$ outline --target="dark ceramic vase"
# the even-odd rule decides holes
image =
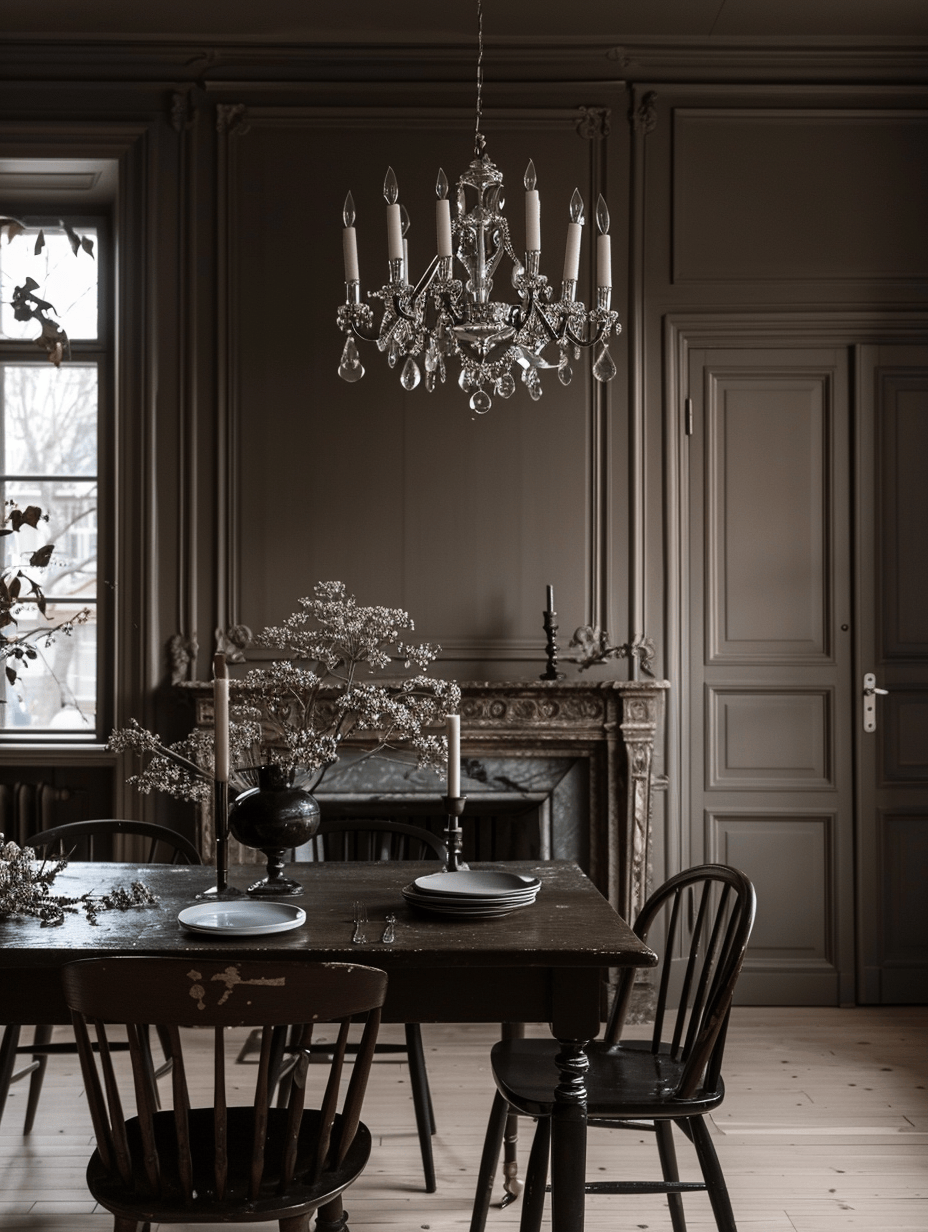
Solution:
[[[300,895],[303,887],[297,882],[282,876],[287,851],[308,841],[317,831],[321,819],[317,801],[308,791],[293,785],[294,772],[275,766],[266,766],[258,768],[258,786],[239,795],[229,807],[229,825],[231,834],[244,845],[261,850],[267,858],[267,877],[248,888],[249,894],[259,896]]]

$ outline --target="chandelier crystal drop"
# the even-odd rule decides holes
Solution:
[[[611,244],[609,211],[601,194],[596,205],[596,305],[588,310],[576,297],[586,207],[576,188],[569,203],[566,250],[559,298],[540,269],[541,246],[540,203],[535,165],[530,159],[523,177],[526,245],[521,258],[515,251],[505,215],[502,174],[485,153],[485,139],[480,131],[482,107],[482,3],[478,2],[477,116],[474,158],[456,184],[453,219],[449,180],[441,168],[436,181],[436,254],[416,284],[410,283],[406,239],[410,219],[399,199],[399,187],[392,167],[387,170],[383,189],[387,213],[388,281],[366,295],[384,304],[378,327],[372,307],[361,300],[354,201],[349,191],[342,210],[346,300],[338,309],[338,326],[347,335],[338,374],[351,383],[364,376],[355,339],[376,343],[391,367],[399,367],[401,385],[410,392],[422,382],[429,393],[445,382],[451,360],[459,366],[458,382],[475,414],[490,410],[493,395],[506,399],[514,393],[518,374],[533,401],[542,397],[541,370],[554,368],[565,387],[573,375],[569,358],[579,359],[581,348],[598,348],[592,371],[598,382],[610,381],[617,373],[606,340],[620,332],[618,313],[612,310]],[[504,255],[512,262],[511,283],[516,293],[515,302],[492,299],[495,275]],[[454,278],[456,259],[467,277]]]

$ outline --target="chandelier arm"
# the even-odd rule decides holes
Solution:
[[[565,320],[564,334],[573,345],[587,349],[594,346],[604,338],[606,330],[604,325],[599,325],[596,331],[588,340],[581,339],[570,329],[569,325]]]
[[[377,342],[379,335],[378,333],[367,333],[362,330],[355,320],[351,319],[349,324],[351,331],[357,338],[365,342]]]
[[[416,302],[424,292],[428,290],[437,275],[441,261],[441,257],[435,256],[415,287],[411,297],[412,302]]]
[[[392,295],[392,302],[394,310],[398,318],[415,324],[417,320],[417,315],[410,313],[404,306],[399,294],[394,292]]]

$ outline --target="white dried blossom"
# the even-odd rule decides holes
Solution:
[[[430,643],[412,644],[402,640],[415,628],[410,615],[401,609],[361,606],[340,581],[317,583],[313,597],[300,599],[298,610],[278,625],[266,628],[254,639],[260,645],[280,652],[282,656],[230,683],[230,735],[234,785],[251,785],[256,766],[272,764],[301,775],[313,787],[337,758],[343,741],[352,733],[371,733],[369,753],[402,746],[416,752],[419,766],[443,770],[447,755],[446,739],[432,731],[460,707],[460,688],[455,682],[419,675],[405,678],[400,674],[414,666],[422,674],[439,655],[441,647]],[[113,733],[109,746],[118,751],[133,750],[148,760],[142,771],[130,779],[143,791],[160,790],[190,800],[208,799],[211,790],[213,743],[211,732],[194,732],[184,740],[167,746],[133,722],[128,728]],[[377,684],[358,680],[359,673],[386,672],[392,668],[398,679]]]

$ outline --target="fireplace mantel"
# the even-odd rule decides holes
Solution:
[[[654,748],[662,718],[667,681],[568,681],[466,682],[461,684],[462,791],[473,809],[494,801],[536,801],[548,819],[551,838],[544,854],[580,859],[599,888],[625,918],[633,918],[647,893],[650,856]],[[329,772],[318,794],[321,803],[363,799],[384,804],[442,795],[442,783],[431,773],[417,771],[407,763],[378,760],[355,765],[349,751]],[[209,685],[197,683],[180,687],[195,691],[198,726],[212,726],[212,693]],[[211,848],[211,817],[205,815],[201,839],[204,849]]]

